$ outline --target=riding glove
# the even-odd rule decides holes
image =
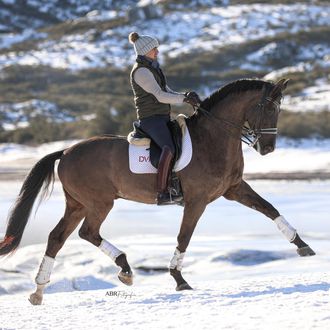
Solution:
[[[187,92],[183,95],[185,95],[183,102],[187,103],[195,107],[200,105],[201,101],[197,93],[193,91],[189,91],[191,92]]]

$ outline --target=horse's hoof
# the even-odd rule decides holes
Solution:
[[[133,273],[131,272],[125,272],[121,271],[120,273],[119,271],[118,277],[120,281],[126,285],[131,286],[133,283]]]
[[[315,253],[309,246],[304,246],[306,247],[298,248],[297,251],[298,255],[302,257],[308,256],[312,256],[316,254]]]
[[[41,305],[43,297],[40,295],[36,293],[32,293],[34,294],[31,294],[28,300],[29,300],[32,305]]]
[[[183,283],[181,284],[176,287],[176,291],[191,290],[193,290],[188,283]]]

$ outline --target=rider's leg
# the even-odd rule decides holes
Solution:
[[[171,197],[168,191],[168,182],[169,176],[172,170],[173,165],[173,161],[175,150],[174,144],[172,138],[171,133],[167,125],[169,121],[169,116],[163,115],[158,115],[140,120],[140,124],[142,129],[147,133],[162,150],[160,158],[158,167],[157,180],[157,205],[163,205],[171,203]]]
[[[141,129],[147,133],[152,139],[162,150],[164,146],[168,146],[172,154],[174,155],[175,149],[171,133],[167,124],[170,120],[169,115],[157,115],[141,119],[140,124]]]
[[[160,158],[158,167],[157,180],[157,204],[159,205],[163,205],[171,201],[170,195],[168,191],[168,181],[170,172],[172,168],[173,154],[168,146],[163,146],[162,151]]]

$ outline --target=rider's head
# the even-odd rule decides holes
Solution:
[[[135,32],[133,32],[129,34],[129,40],[134,46],[134,48],[136,55],[141,55],[146,56],[153,60],[157,59],[159,43],[157,39],[153,37],[146,35],[140,35]]]

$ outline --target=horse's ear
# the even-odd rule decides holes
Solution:
[[[289,79],[284,78],[280,80],[276,83],[276,87],[280,88],[281,91],[284,91],[286,89],[287,85],[290,80],[291,79]]]
[[[283,92],[286,88],[289,81],[289,79],[285,79],[285,78],[278,81],[273,88],[272,92],[271,93],[271,97],[275,98]]]

